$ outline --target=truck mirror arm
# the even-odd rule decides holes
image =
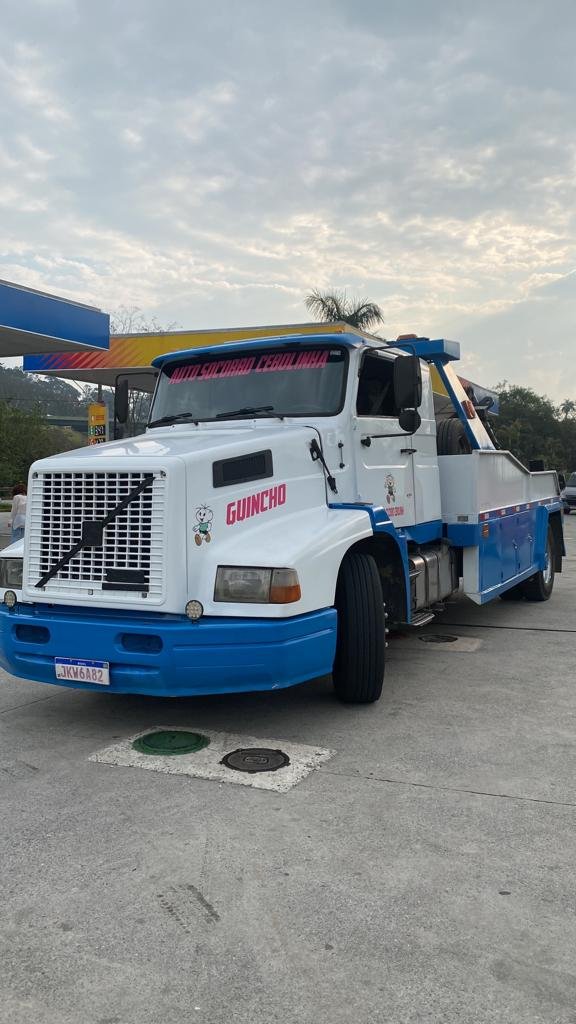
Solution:
[[[414,435],[407,433],[393,433],[391,434],[377,434],[367,435],[361,438],[361,444],[365,447],[370,447],[373,439],[387,438],[406,437],[410,437]],[[411,449],[410,452],[414,452],[418,449]]]
[[[336,482],[334,477],[331,473],[325,459],[321,448],[316,439],[311,441],[309,446],[311,457],[313,461],[320,461],[325,473],[327,483],[334,494],[338,493]]]

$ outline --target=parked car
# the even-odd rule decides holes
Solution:
[[[572,472],[567,479],[565,486],[561,492],[561,497],[563,501],[565,514],[569,514],[572,510],[576,510],[576,472]]]

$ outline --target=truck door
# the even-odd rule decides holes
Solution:
[[[151,369],[129,370],[116,376],[115,384],[114,423],[113,436],[115,440],[137,436],[145,431],[152,397],[157,379],[158,371]],[[123,387],[126,391],[126,402],[125,415],[118,419],[118,396]]]
[[[416,437],[402,433],[398,421],[399,411],[395,408],[393,377],[394,367],[394,355],[367,351],[362,361],[358,384],[355,419],[357,480],[359,500],[384,509],[396,526],[413,525],[416,520],[414,456],[417,450]]]

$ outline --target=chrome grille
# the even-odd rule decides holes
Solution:
[[[135,498],[103,531],[102,545],[83,548],[47,582],[44,592],[91,592],[125,590],[122,586],[114,587],[109,579],[117,580],[119,570],[125,579],[135,578],[142,583],[137,592],[126,591],[125,598],[131,600],[144,593],[151,598],[161,596],[163,589],[163,539],[165,474],[142,471],[103,472],[48,472],[39,474],[33,481],[28,521],[29,543],[27,582],[32,587],[82,539],[83,522],[104,520],[146,477],[152,477],[152,485]]]

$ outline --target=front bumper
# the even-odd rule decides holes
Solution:
[[[0,604],[0,665],[13,675],[36,681],[90,690],[153,695],[178,696],[278,689],[331,673],[336,648],[337,616],[334,608],[284,619],[205,618],[194,624],[183,616],[144,614],[131,614],[55,606],[17,604],[12,611]],[[56,680],[54,657],[102,660],[110,662],[110,686]]]

